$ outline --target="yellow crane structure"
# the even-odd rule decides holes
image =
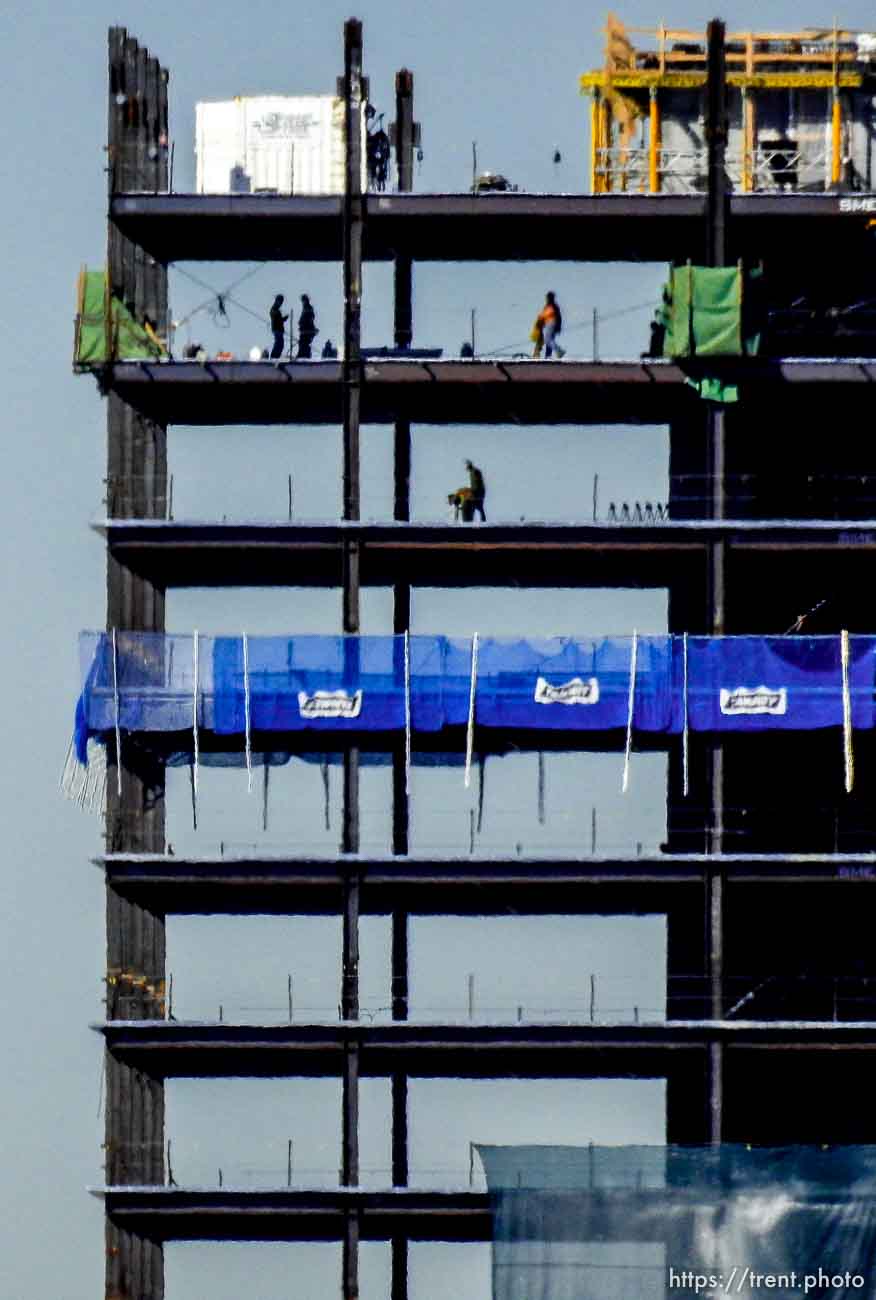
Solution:
[[[834,27],[786,32],[727,32],[725,45],[729,109],[728,169],[733,187],[742,191],[853,189],[873,189],[876,75],[876,34]],[[703,130],[703,99],[706,76],[706,32],[686,29],[629,27],[611,13],[605,26],[605,65],[580,77],[581,92],[591,96],[590,180],[592,192],[696,193],[705,188],[705,140]]]

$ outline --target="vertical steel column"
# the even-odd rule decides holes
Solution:
[[[151,74],[149,58],[121,28],[109,29],[108,159],[109,197],[120,187],[134,190],[148,187],[149,174],[163,169],[161,150],[154,161],[149,158],[150,113],[159,121],[166,118],[167,76]],[[167,428],[146,419],[111,392],[108,398],[107,493],[109,512],[118,517],[162,518],[165,514],[167,483]],[[143,760],[123,771],[121,802],[116,796],[115,755],[110,755],[107,837],[112,848],[164,850],[164,777],[162,765]],[[137,317],[162,310],[167,298],[166,269],[151,259],[146,260],[110,223],[108,230],[108,275],[112,292],[129,304]],[[107,567],[107,628],[164,632],[164,591],[125,568],[108,552]],[[157,96],[153,107],[150,92]]]
[[[408,911],[403,907],[396,907],[392,914],[392,954],[391,965],[393,986],[392,991],[392,1019],[398,1021],[406,1021],[408,1016],[409,981]]]
[[[342,1081],[342,1153],[341,1182],[344,1187],[354,1188],[359,1186],[359,1085],[360,1071],[359,1044],[352,1036],[348,1036],[344,1055]],[[341,1014],[345,1021],[359,1020],[358,964],[359,960],[358,928],[359,922],[360,884],[358,870],[354,869],[347,874],[344,882],[342,1003]],[[348,1206],[344,1221],[343,1252],[343,1300],[357,1300],[359,1287],[359,1217],[357,1209]]]
[[[359,941],[360,879],[358,867],[347,868],[344,881],[342,936],[342,972],[341,1017],[346,1022],[359,1020]],[[358,1117],[359,1103],[359,1045],[350,1036],[344,1058],[342,1141],[342,1183],[346,1186],[357,1186],[359,1179]]]
[[[394,132],[399,192],[410,192],[413,187],[413,174],[414,148],[418,141],[419,127],[413,118],[413,104],[414,80],[412,71],[402,68],[396,75],[395,83],[396,99],[396,120],[394,126]]]
[[[409,192],[413,187],[413,158],[416,128],[413,118],[413,73],[403,68],[396,76],[396,116],[394,134],[399,192]],[[395,1071],[392,1076],[392,1180],[394,1188],[408,1185],[408,1083],[406,1071]],[[392,916],[392,1014],[394,1020],[406,1020],[408,1013],[408,916],[405,910],[395,909]],[[399,348],[411,347],[413,339],[412,298],[412,259],[407,250],[396,252],[394,271],[394,343]],[[405,522],[410,520],[411,431],[409,421],[396,418],[394,442],[394,519]],[[409,847],[409,806],[405,751],[399,746],[393,755],[393,854],[407,854]],[[408,1242],[404,1236],[396,1235],[391,1240],[391,1300],[408,1300]],[[398,635],[410,630],[411,594],[410,581],[405,580],[394,583],[394,633]]]
[[[413,120],[413,74],[406,68],[396,74],[396,118],[393,129],[396,154],[399,192],[409,192],[413,186],[413,158],[417,127]],[[394,343],[397,348],[409,348],[413,340],[412,311],[412,259],[408,250],[396,250],[394,265]],[[410,447],[410,425],[408,421],[395,420],[395,519],[405,521],[410,519],[409,485],[411,452]]]
[[[116,191],[150,189],[166,172],[167,73],[121,27],[109,30],[108,145],[108,188],[110,200]],[[106,1054],[106,1184],[162,1184],[164,1179],[164,1084]],[[106,912],[107,944],[107,1019],[164,1018],[165,918],[108,890]],[[107,404],[107,513],[120,517],[158,518],[165,512],[167,473],[166,428],[142,417],[111,392]],[[106,835],[108,849],[162,852],[164,848],[164,765],[129,750],[109,755]],[[127,305],[139,321],[147,314],[163,329],[167,298],[166,269],[121,235],[110,222],[107,240],[107,273],[111,293]],[[163,1300],[163,1248],[157,1243],[118,1228],[106,1221],[106,1292],[136,1295],[144,1300]],[[107,552],[107,625],[109,629],[164,632],[164,592],[124,567]],[[116,770],[121,761],[121,796],[117,795]]]
[[[404,737],[400,743],[394,746],[392,753],[392,854],[398,856],[407,856],[409,849],[409,801],[406,780],[406,757],[404,747]]]
[[[408,1294],[408,1242],[406,1238],[401,1236],[394,1236],[391,1241],[391,1300],[407,1300]]]
[[[704,125],[707,147],[706,244],[706,264],[713,267],[726,265],[726,242],[728,183],[725,167],[725,161],[728,132],[726,89],[725,28],[721,20],[714,19],[707,26],[707,77],[705,91],[705,120]]]
[[[362,245],[364,212],[361,129],[363,96],[362,77],[362,24],[351,18],[344,26],[345,50],[344,88],[346,144],[345,189],[343,211],[344,351],[343,366],[343,494],[344,520],[360,519],[360,446]],[[359,549],[357,543],[347,543],[345,549],[344,580],[344,631],[354,633],[359,632]]]
[[[392,854],[404,856],[409,853],[409,799],[407,783],[406,738],[403,734],[397,738],[392,751]],[[393,631],[398,638],[410,629],[411,585],[407,580],[397,580],[393,588],[394,598]],[[403,680],[404,670],[402,645],[397,641],[394,654],[397,681]]]
[[[407,1106],[408,1092],[408,1084],[407,1075],[399,1070],[392,1075],[392,1180],[394,1188],[408,1186],[409,1168]]]
[[[342,1185],[346,1187],[357,1187],[359,1183],[359,1153],[358,1130],[359,1106],[359,1052],[358,1043],[350,1039],[347,1044],[344,1061],[344,1070],[342,1082],[342,1103],[343,1111],[342,1134]]]
[[[405,1070],[396,1070],[392,1076],[392,1187],[406,1187],[409,1179],[408,1120],[408,1078]],[[407,1020],[409,987],[408,912],[397,907],[392,913],[392,1015],[394,1020]],[[408,1300],[408,1243],[406,1237],[397,1234],[391,1240],[391,1300]]]
[[[343,789],[342,793],[343,815],[341,851],[345,855],[359,853],[360,834],[359,817],[359,749],[350,747],[343,754]]]
[[[396,419],[394,429],[394,520],[405,522],[410,521],[411,422],[401,419]]]
[[[359,1015],[359,995],[358,980],[359,946],[360,884],[359,868],[353,865],[346,868],[344,880],[343,897],[342,947],[343,951],[342,994],[341,1010],[344,1021],[357,1020]]]
[[[724,871],[722,867],[716,866],[709,869],[707,899],[709,936],[710,1018],[717,1021],[723,1018],[723,937]],[[709,1142],[714,1145],[720,1144],[723,1138],[723,1044],[714,1040],[709,1046]]]
[[[394,343],[397,348],[410,348],[413,340],[412,315],[412,258],[410,254],[396,252],[394,264]]]
[[[413,158],[416,128],[413,118],[413,74],[406,68],[396,74],[396,116],[392,131],[395,149],[399,192],[409,192],[413,185]],[[396,251],[394,265],[394,341],[397,348],[409,348],[413,340],[412,315],[412,258],[406,250]],[[409,420],[396,418],[394,428],[394,520],[407,523],[410,519],[411,429]],[[405,751],[400,744],[393,752],[393,854],[404,855],[409,852],[409,805]],[[400,635],[410,630],[411,590],[406,578],[394,582],[394,634]]]
[[[358,1300],[359,1292],[359,1244],[360,1234],[359,1213],[357,1209],[348,1209],[346,1214],[342,1250],[342,1300]]]
[[[399,192],[410,192],[413,187],[413,155],[417,128],[413,119],[413,75],[408,69],[401,69],[396,76],[396,118],[393,129],[396,157]],[[395,260],[395,345],[402,348],[410,346],[412,341],[412,258],[407,250],[397,250]]]
[[[362,245],[364,209],[362,186],[362,122],[363,100],[362,53],[362,23],[350,18],[344,25],[344,90],[346,151],[343,220],[344,347],[343,360],[343,520],[354,521],[360,519],[360,458]],[[344,1061],[342,1085],[342,1185],[356,1188],[359,1181],[359,1044],[348,1038]],[[359,955],[358,935],[360,891],[358,871],[353,870],[346,876],[343,924],[342,1016],[346,1021],[359,1019],[358,967]],[[359,750],[349,749],[344,756],[343,854],[359,853]],[[343,633],[357,635],[360,630],[360,542],[347,540],[343,548]],[[342,1277],[343,1300],[357,1300],[359,1291],[359,1216],[356,1208],[347,1208],[344,1224]]]
[[[411,607],[411,585],[408,580],[403,579],[394,583],[393,632],[398,635],[410,629]]]
[[[344,348],[343,371],[343,515],[345,522],[360,519],[360,450],[362,241],[364,213],[362,186],[362,149],[361,132],[363,93],[362,62],[362,24],[351,18],[344,26],[344,65],[343,94],[345,105],[346,155],[343,218]],[[342,853],[359,852],[359,752],[353,748],[344,754],[344,793]],[[343,632],[357,635],[360,628],[360,543],[348,539],[343,546]]]
[[[395,1071],[392,1076],[392,1179],[394,1187],[407,1186],[409,1174],[408,1129],[408,1081],[406,1071]],[[392,1015],[394,1020],[403,1021],[408,1019],[408,912],[398,907],[392,915]],[[405,1294],[396,1281],[396,1242],[393,1246],[393,1296],[400,1300]],[[406,1250],[403,1261],[406,1276],[407,1259]]]
[[[728,129],[726,87],[725,27],[719,19],[708,24],[705,130],[708,154],[706,261],[713,268],[727,265],[728,186],[725,163]],[[721,1019],[723,1012],[723,868],[717,864],[708,871],[707,913],[710,998],[710,1019]],[[713,404],[708,413],[708,438],[711,516],[715,521],[725,518],[726,509],[724,410]],[[723,635],[725,628],[725,601],[726,553],[724,541],[712,541],[709,550],[708,604],[712,635]],[[719,740],[712,745],[710,827],[707,852],[718,857],[723,853],[724,800],[724,751]],[[721,1142],[723,1126],[723,1045],[712,1042],[709,1049],[709,1139],[713,1144]]]
[[[123,123],[124,127],[121,144],[122,182],[126,190],[136,190],[139,179],[139,121],[140,89],[137,83],[137,41],[125,34],[122,46],[123,69],[127,94],[123,110]],[[120,283],[125,303],[132,311],[136,311],[136,274],[137,248],[130,240],[122,239],[123,271]]]

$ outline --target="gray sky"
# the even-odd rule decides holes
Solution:
[[[77,689],[76,633],[104,622],[105,555],[86,523],[99,513],[105,467],[105,410],[91,380],[70,375],[75,277],[80,264],[101,265],[105,246],[105,53],[107,24],[122,23],[170,68],[177,189],[193,185],[194,103],[236,94],[329,92],[342,65],[341,27],[351,7],[333,0],[305,5],[88,1],[85,6],[8,0],[1,16],[5,150],[3,358],[7,560],[1,575],[7,630],[1,653],[9,690],[2,784],[7,851],[0,887],[6,1052],[0,1214],[7,1227],[2,1295],[40,1294],[89,1300],[103,1290],[102,1208],[83,1188],[101,1181],[100,1049],[86,1025],[102,1016],[103,887],[89,857],[100,848],[99,824],[63,802],[57,790]],[[482,167],[503,172],[523,188],[583,190],[587,183],[587,104],[578,96],[577,75],[600,62],[603,7],[567,0],[540,7],[520,0],[446,0],[442,6],[399,0],[366,0],[360,6],[373,102],[391,118],[394,70],[413,68],[424,152],[417,190],[461,190],[469,183],[472,139]],[[414,510],[417,518],[441,517],[443,495],[462,480],[462,458],[472,454],[487,471],[494,518],[573,518],[590,510],[593,474],[600,475],[600,501],[666,496],[666,438],[662,429],[419,430],[414,435]],[[479,348],[524,346],[530,322],[548,286],[561,297],[571,353],[589,356],[591,312],[636,308],[602,324],[603,356],[638,354],[662,268],[546,266],[417,267],[415,279],[416,341],[456,352],[476,307]],[[489,926],[414,923],[414,997],[459,1009],[465,973],[475,971],[484,997],[556,1007],[573,965],[594,965],[607,998],[660,1008],[664,929],[659,921],[626,923],[624,945],[641,949],[635,970],[620,961],[613,921],[567,924],[544,982],[522,981],[503,962],[511,923],[533,970],[544,963],[546,933],[511,917]],[[599,1085],[503,1085],[490,1105],[482,1087],[437,1093],[426,1080],[412,1088],[413,1169],[433,1169],[441,1152],[425,1115],[438,1104],[453,1139],[451,1166],[474,1138],[491,1141],[658,1141],[662,1136],[663,1092],[659,1084],[612,1086],[610,1108]],[[285,477],[292,472],[301,517],[331,517],[339,507],[337,430],[172,430],[170,442],[178,516],[268,517],[285,509]],[[169,928],[170,963],[196,1017],[223,999],[239,1007],[282,1002],[290,950],[298,957],[302,995],[332,1004],[337,930],[303,940],[294,920],[239,924],[173,921]],[[273,1170],[294,1127],[304,1145],[310,1105],[320,1116],[334,1084],[309,1101],[303,1083],[173,1084],[168,1102],[180,1181],[212,1181],[214,1168]],[[666,618],[663,593],[630,594],[417,593],[414,630],[465,633],[660,631]],[[633,798],[621,806],[616,755],[553,759],[548,778],[551,835],[566,846],[588,830],[595,805],[606,843],[660,840],[664,760],[639,756],[633,768]],[[336,1248],[191,1247],[168,1250],[168,1300],[209,1293],[211,1300],[332,1294],[340,1263]],[[171,597],[168,626],[179,631],[331,631],[340,627],[338,593],[250,593],[234,601],[210,592]],[[533,761],[491,763],[483,848],[539,843]],[[289,265],[258,272],[237,295],[253,310],[264,311],[275,291],[312,293],[324,335],[336,336],[341,315],[338,268]],[[413,1296],[486,1295],[488,1254],[482,1247],[412,1251]],[[415,790],[442,812],[414,810],[414,843],[425,848],[459,848],[469,812],[458,771],[415,773]],[[318,835],[319,774],[293,764],[271,814],[278,839]],[[259,840],[251,803],[221,793],[232,772],[204,780],[202,849],[221,839]],[[365,430],[364,514],[378,518],[391,508],[387,430]],[[369,268],[365,283],[365,343],[387,342],[392,322],[388,268]],[[682,0],[669,12],[636,0],[621,11],[630,23],[704,24],[714,11]],[[365,779],[366,831],[375,846],[387,840],[385,774],[376,771]],[[779,0],[768,9],[771,27],[829,23],[834,12],[820,4]],[[379,1085],[368,1087],[368,1161],[386,1164],[386,1098]],[[365,978],[376,999],[383,997],[385,923],[364,926]],[[202,340],[242,352],[261,340],[253,317],[233,310],[229,333]],[[386,1250],[370,1246],[363,1254],[363,1296],[386,1295]],[[185,789],[170,783],[170,833],[191,849]],[[386,593],[368,593],[365,630],[387,631]],[[335,1166],[337,1146],[327,1120],[324,1149],[300,1154],[323,1172]],[[764,6],[751,2],[722,13],[737,28],[764,22]],[[202,291],[174,274],[174,311],[184,315]],[[873,9],[855,0],[838,15],[843,24],[867,28]],[[461,950],[443,986],[435,953],[449,942]],[[237,268],[189,267],[221,290]],[[218,955],[233,942],[240,954],[231,973]],[[194,1120],[206,1111],[217,1118],[198,1132]]]

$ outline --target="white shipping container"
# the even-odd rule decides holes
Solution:
[[[231,101],[201,102],[196,105],[196,189],[199,194],[234,193],[343,194],[345,157],[344,100],[331,96],[264,96],[236,98]],[[367,187],[366,134],[363,104],[361,124],[363,189]]]

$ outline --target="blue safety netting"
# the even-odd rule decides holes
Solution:
[[[247,679],[250,701],[250,724],[252,731],[296,731],[327,728],[337,731],[385,731],[405,728],[406,671],[410,676],[411,723],[415,731],[439,731],[446,723],[444,703],[444,658],[441,645],[435,638],[410,638],[408,670],[403,637],[304,636],[287,638],[269,637],[247,638],[247,671],[245,675],[243,638],[215,638],[212,657],[215,731],[220,734],[241,734],[245,729]]]
[[[709,731],[792,729],[810,730],[843,724],[841,648],[840,637],[750,637],[690,638],[688,657],[688,720],[692,730]],[[849,637],[849,689],[852,726],[868,729],[874,726],[874,637]]]
[[[82,691],[76,711],[76,752],[83,762],[89,736],[104,737],[112,732],[193,733],[195,726],[219,736],[244,736],[248,702],[250,734],[309,732],[316,734],[410,732],[426,734],[468,724],[475,659],[472,639],[411,636],[406,653],[404,637],[330,636],[246,637],[246,667],[243,638],[117,632],[81,635]],[[673,735],[686,729],[704,732],[822,729],[843,726],[845,703],[851,728],[873,728],[876,637],[850,637],[845,693],[840,637],[675,637],[479,639],[474,677],[474,725],[497,731],[615,731],[630,725],[637,732]]]
[[[610,730],[627,726],[632,659],[631,638],[580,639],[554,638],[539,640],[487,640],[482,642],[477,663],[476,722],[489,727],[570,730]],[[634,714],[634,726],[642,731],[667,733],[681,727],[673,708],[673,640],[666,636],[637,638]]]
[[[789,1300],[873,1296],[876,1285],[876,1146],[825,1149],[812,1147],[753,1148],[727,1145],[711,1147],[478,1147],[493,1202],[493,1300],[662,1300],[666,1297],[731,1297],[751,1300],[768,1291]]]

